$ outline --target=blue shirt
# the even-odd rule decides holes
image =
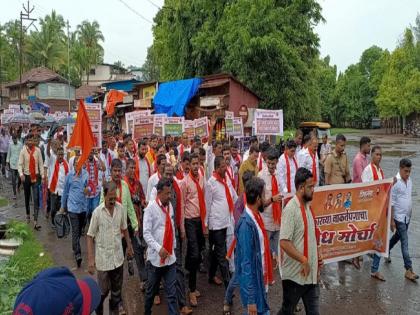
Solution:
[[[88,180],[88,174],[86,170],[82,169],[81,173],[78,177],[73,169],[66,177],[64,185],[64,188],[61,200],[61,207],[69,212],[74,213],[81,213],[87,211],[87,199],[84,190],[87,186]]]
[[[253,219],[244,211],[237,224],[235,231],[235,235],[237,242],[235,252],[235,272],[240,285],[240,294],[243,306],[246,308],[249,304],[256,304],[257,308],[258,314],[263,314],[268,313],[269,309],[263,276],[263,270],[258,231]]]

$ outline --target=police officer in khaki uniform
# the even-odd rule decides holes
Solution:
[[[327,157],[324,163],[325,183],[327,185],[348,183],[351,182],[351,177],[349,169],[349,163],[348,158],[345,152],[346,139],[344,135],[338,134],[336,137],[336,141],[335,148]]]

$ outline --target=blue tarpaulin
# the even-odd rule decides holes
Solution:
[[[43,111],[45,113],[49,113],[50,109],[50,106],[47,104],[39,102],[35,102],[37,103],[32,104],[32,110],[36,110]]]
[[[187,105],[191,99],[195,96],[202,81],[202,79],[198,78],[182,80],[166,82],[159,85],[158,91],[155,96],[153,101],[156,114],[165,113],[170,117],[175,115],[180,117],[184,115],[184,110]]]

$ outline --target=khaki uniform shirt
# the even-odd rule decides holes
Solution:
[[[247,171],[251,171],[257,176],[259,171],[258,168],[257,164],[256,162],[252,162],[248,159],[241,164],[239,171],[239,193],[241,193],[244,191],[244,187],[242,178],[244,173]]]
[[[282,274],[282,280],[290,280],[299,284],[300,285],[313,284],[317,284],[318,260],[317,244],[315,230],[315,224],[308,205],[305,205],[308,227],[308,260],[310,268],[309,274],[306,278],[301,275],[301,271],[302,267],[300,262],[290,257],[285,252],[284,254],[281,266]],[[283,209],[282,214],[280,233],[280,240],[289,240],[300,253],[304,254],[304,223],[302,217],[301,210],[298,198],[295,196],[288,202],[287,206]]]
[[[351,178],[349,168],[348,157],[344,151],[339,157],[334,149],[332,153],[328,154],[324,164],[324,168],[325,178],[329,178],[329,184],[342,184],[348,182]]]

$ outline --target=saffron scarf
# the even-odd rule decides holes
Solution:
[[[52,179],[50,185],[50,191],[53,193],[55,193],[56,188],[58,180],[59,171],[60,165],[60,163],[56,160],[53,174]],[[69,170],[67,162],[64,160],[63,159],[63,164],[65,172],[65,175],[67,175]]]
[[[35,151],[35,147],[34,145],[31,149],[27,148],[27,149],[29,156],[29,169],[31,181],[32,183],[36,182],[37,178],[36,173],[36,163],[34,155]]]
[[[310,149],[308,147],[308,151],[310,156],[312,160],[312,174],[314,179],[314,183],[316,183],[318,180],[317,173],[316,160],[316,156],[314,152]]]
[[[286,175],[287,187],[288,193],[291,193],[291,173],[289,157],[288,156],[286,151],[284,154],[284,155],[286,163]],[[295,165],[295,169],[297,170],[297,163],[295,157],[292,158],[292,159]]]
[[[202,188],[199,183],[199,175],[197,180],[193,175],[191,171],[190,173],[190,177],[195,184],[196,186],[198,196],[199,204],[200,216],[202,225],[203,233],[205,230],[205,225],[206,207],[204,193]]]
[[[280,225],[281,215],[281,206],[280,202],[273,202],[272,205],[272,210],[273,220],[275,224]],[[278,183],[275,174],[271,175],[272,195],[273,196],[275,196],[279,194]]]
[[[168,255],[173,255],[173,250],[174,234],[169,212],[169,206],[164,207],[158,198],[157,197],[156,201],[160,208],[161,208],[165,215],[165,228],[163,242],[162,247],[170,254]],[[165,259],[161,258],[161,262],[160,260],[161,265],[163,265],[165,261]]]
[[[373,180],[375,181],[379,180],[378,172],[377,171],[377,167],[372,163],[371,162],[371,167],[373,176]],[[382,179],[384,179],[384,175],[383,170],[379,167],[378,166]]]
[[[213,172],[213,175],[216,180],[224,186],[225,190],[226,197],[229,209],[229,212],[232,213],[234,209],[234,205],[232,197],[228,186],[225,179],[222,179],[220,175],[216,172]]]

